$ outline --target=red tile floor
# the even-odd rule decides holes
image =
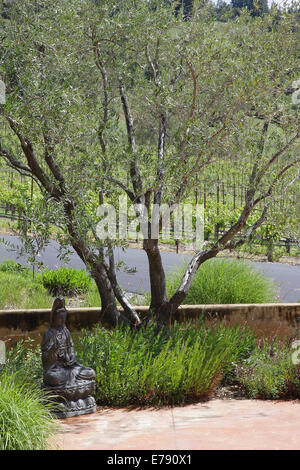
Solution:
[[[254,400],[214,399],[210,401],[181,407],[154,409],[137,409],[133,410],[100,408],[94,414],[65,419],[60,421],[60,432],[54,444],[62,449],[70,449],[149,450],[165,449],[169,450],[186,449],[190,450],[245,449],[300,449],[300,401],[266,401]]]

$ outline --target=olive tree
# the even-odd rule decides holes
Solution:
[[[37,216],[46,224],[59,227],[59,240],[65,245],[70,244],[89,269],[98,286],[102,305],[102,321],[116,324],[119,320],[139,324],[139,317],[127,300],[117,281],[113,250],[115,245],[126,246],[124,240],[100,239],[97,232],[97,206],[105,201],[116,204],[119,195],[126,194],[138,217],[141,205],[147,209],[146,227],[149,237],[144,237],[143,246],[147,256],[151,289],[150,312],[164,324],[183,302],[199,266],[225,249],[244,243],[264,221],[274,197],[282,197],[298,179],[299,120],[297,110],[286,91],[298,77],[297,42],[293,14],[284,14],[279,24],[273,26],[272,17],[252,18],[245,12],[231,22],[220,24],[209,19],[203,7],[188,20],[174,13],[174,6],[161,1],[92,2],[55,0],[40,2],[16,2],[1,23],[1,73],[7,86],[7,102],[1,109],[2,133],[0,143],[0,154],[8,166],[34,179],[44,197],[44,209]],[[243,172],[248,181],[243,207],[237,220],[216,240],[195,251],[176,292],[170,299],[167,295],[165,271],[162,262],[158,237],[151,234],[152,210],[154,204],[162,209],[165,203],[172,207],[187,200],[197,181],[197,176],[209,172],[210,164],[219,159],[228,159]],[[117,309],[117,300],[123,306],[125,317]]]

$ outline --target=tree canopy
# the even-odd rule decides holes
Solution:
[[[143,203],[149,210],[147,223],[151,222],[151,206],[187,201],[191,192],[197,185],[197,176],[207,174],[216,162],[228,162],[245,177],[247,184],[242,207],[223,235],[197,252],[188,266],[177,292],[168,300],[163,267],[157,238],[144,240],[144,248],[148,257],[152,299],[151,308],[163,321],[176,310],[185,297],[195,274],[201,264],[229,246],[235,247],[235,235],[240,234],[239,243],[245,242],[264,222],[274,199],[286,196],[291,186],[299,179],[299,115],[287,91],[299,76],[297,37],[294,14],[286,12],[275,26],[272,14],[254,18],[245,10],[231,22],[221,24],[212,18],[209,6],[196,10],[188,22],[183,15],[174,15],[174,6],[161,1],[129,0],[116,5],[109,2],[48,0],[41,2],[16,0],[7,15],[0,18],[0,73],[7,87],[7,99],[1,110],[0,156],[6,165],[34,180],[42,195],[39,210],[31,213],[31,223],[43,227],[45,234],[54,224],[59,230],[59,240],[63,246],[71,245],[92,273],[100,292],[104,319],[115,324],[121,317],[115,306],[117,299],[133,322],[139,320],[117,282],[113,251],[115,245],[125,246],[125,240],[99,240],[96,229],[98,221],[97,208],[104,201],[117,205],[119,195],[126,194],[136,216],[139,212],[137,205]]]

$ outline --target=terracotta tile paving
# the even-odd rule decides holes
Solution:
[[[168,450],[185,449],[191,450],[226,449],[300,449],[300,401],[274,401],[214,399],[208,402],[173,408],[132,410],[124,409],[100,409],[94,414],[61,420],[61,431],[57,439],[58,446],[63,449],[110,450],[153,450],[164,449]]]

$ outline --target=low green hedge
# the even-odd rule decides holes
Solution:
[[[97,378],[97,399],[99,403],[112,406],[122,406],[134,404],[146,405],[178,404],[209,397],[215,390],[220,382],[232,373],[233,364],[249,356],[255,345],[255,338],[253,333],[243,327],[227,328],[217,325],[213,328],[206,328],[200,320],[197,326],[191,323],[187,325],[175,324],[171,330],[170,337],[166,337],[162,334],[157,337],[154,332],[154,327],[148,327],[136,332],[119,328],[109,331],[99,327],[92,332],[86,331],[78,341],[77,347],[77,357],[80,362],[96,370]]]
[[[261,340],[250,356],[236,367],[235,373],[236,381],[244,387],[247,395],[251,398],[270,399],[279,399],[300,398],[300,366],[297,364],[293,364],[292,355],[294,351],[291,346],[275,338],[273,341]]]
[[[60,267],[60,268],[53,270],[46,269],[37,275],[37,280],[47,289],[50,294],[54,296],[59,295],[65,295],[70,296],[85,293],[88,291],[91,286],[91,279],[87,273],[83,270],[79,270],[72,268]]]
[[[96,370],[96,398],[98,403],[109,406],[150,405],[179,404],[206,398],[213,394],[220,382],[231,376],[235,364],[250,356],[255,347],[255,335],[245,327],[227,328],[217,324],[212,328],[205,327],[201,319],[197,324],[176,324],[171,328],[170,337],[161,334],[155,335],[155,326],[149,326],[135,332],[127,328],[117,328],[109,331],[99,326],[92,331],[85,331],[75,342],[77,361]],[[6,372],[10,374],[18,373],[23,383],[31,383],[33,387],[40,384],[42,380],[42,367],[39,347],[34,348],[31,341],[20,342],[7,353]]]
[[[20,274],[25,277],[29,276],[31,273],[30,268],[12,259],[7,259],[9,260],[4,260],[0,265],[0,272],[3,272],[12,274]]]
[[[257,340],[254,333],[244,326],[230,328],[217,324],[209,329],[200,319],[198,323],[176,324],[171,328],[170,336],[154,335],[154,325],[134,332],[126,328],[118,328],[110,331],[98,326],[92,331],[86,331],[74,342],[78,361],[96,370],[96,398],[98,403],[107,406],[144,406],[182,404],[209,398],[220,385],[237,384],[243,394],[251,398],[271,399],[300,398],[300,366],[292,363],[292,354],[295,350],[289,345],[277,340]],[[18,376],[19,382],[34,390],[39,386],[42,380],[42,367],[39,347],[33,348],[31,340],[19,343],[7,352],[7,362],[3,370],[11,376]]]

